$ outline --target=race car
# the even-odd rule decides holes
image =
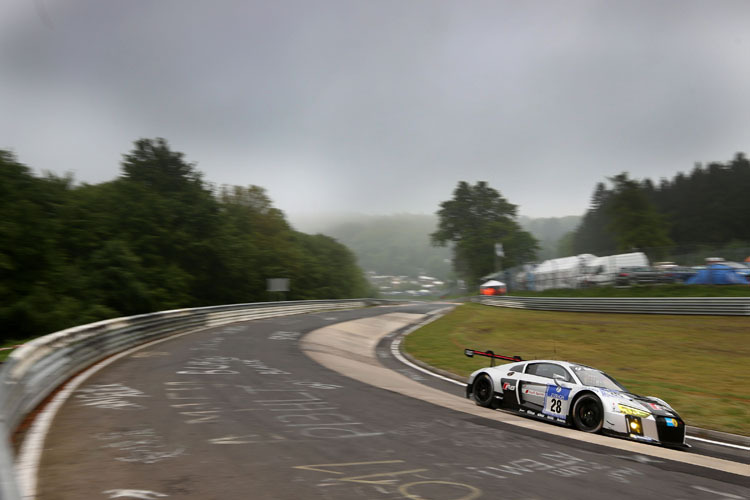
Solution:
[[[640,396],[630,393],[614,379],[602,371],[581,364],[552,360],[523,360],[518,356],[501,356],[493,352],[465,349],[465,356],[483,356],[491,358],[492,366],[475,371],[470,375],[466,388],[466,398],[472,398],[480,406],[495,409],[503,409],[574,427],[584,432],[595,433],[601,432],[638,441],[674,447],[688,448],[685,439],[685,423],[673,408],[661,399]],[[512,363],[494,366],[495,360],[501,360]]]

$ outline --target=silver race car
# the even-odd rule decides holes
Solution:
[[[601,432],[644,442],[677,447],[690,447],[685,442],[685,423],[667,403],[655,397],[645,397],[632,394],[611,377],[599,370],[583,365],[564,361],[544,360],[523,361],[519,356],[510,357],[466,348],[465,353],[468,357],[483,356],[491,358],[493,366],[475,371],[470,375],[466,389],[466,398],[473,398],[477,405],[495,409],[506,409],[557,423],[573,426],[581,431],[593,433]],[[493,365],[497,359],[513,363],[497,366]]]

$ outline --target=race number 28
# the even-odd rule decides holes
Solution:
[[[550,398],[550,403],[549,410],[551,413],[555,413],[560,414],[562,410],[562,399]]]

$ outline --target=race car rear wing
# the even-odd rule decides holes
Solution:
[[[491,358],[491,366],[495,366],[495,360],[498,359],[508,361],[524,361],[520,356],[512,356],[514,357],[499,355],[490,350],[486,351],[481,351],[470,349],[465,349],[464,354],[469,357],[478,356],[483,356]]]

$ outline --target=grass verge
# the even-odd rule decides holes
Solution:
[[[414,332],[404,340],[404,350],[432,366],[465,376],[490,362],[485,358],[468,358],[463,355],[463,348],[490,349],[499,354],[519,355],[526,359],[554,359],[578,362],[604,370],[634,393],[659,397],[670,403],[690,425],[750,436],[750,371],[750,321],[742,317],[613,314],[534,311],[465,304],[446,316]]]
[[[38,337],[39,336],[31,337],[26,339],[18,340],[9,340],[3,342],[5,343],[0,343],[0,348],[9,348],[22,345]],[[0,350],[0,362],[3,362],[12,353],[14,349],[8,349],[4,350]]]
[[[639,285],[627,287],[613,287],[615,286],[581,288],[577,289],[552,289],[538,292],[522,290],[513,290],[511,295],[520,296],[543,297],[750,297],[750,286],[746,285],[695,285],[673,284],[656,284],[654,285]]]

